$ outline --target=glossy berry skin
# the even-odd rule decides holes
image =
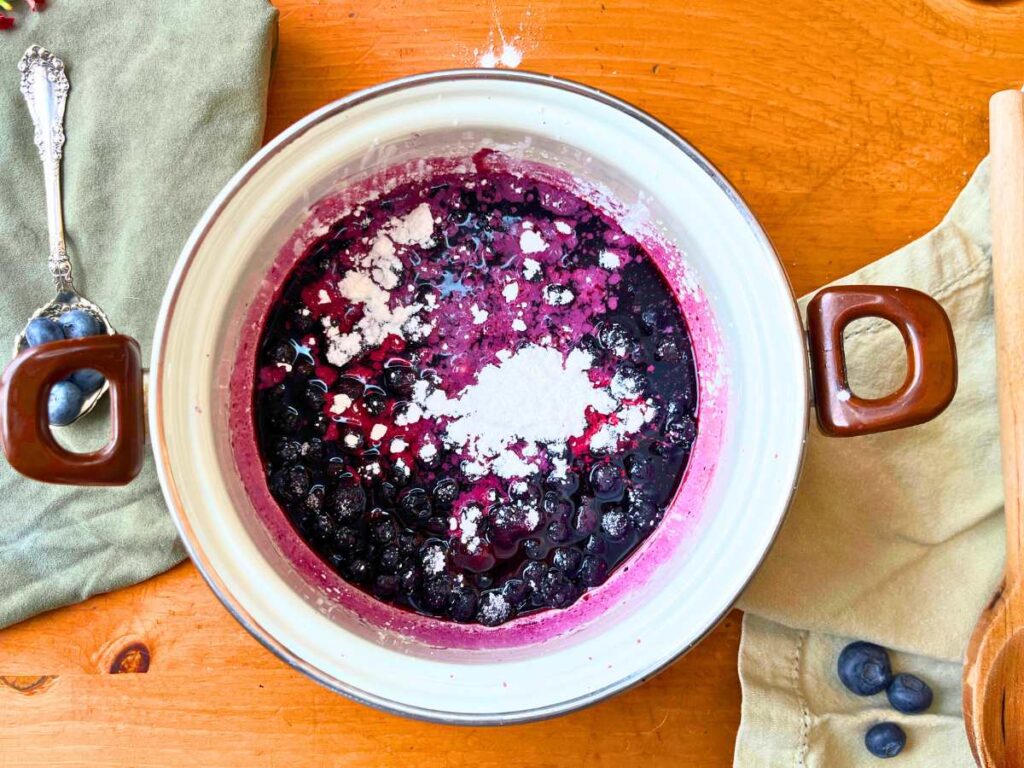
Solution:
[[[103,326],[99,319],[91,313],[81,309],[71,309],[60,316],[58,321],[63,329],[65,337],[71,339],[98,335],[104,332]]]
[[[886,689],[892,680],[892,672],[888,654],[884,648],[868,642],[859,641],[850,644],[843,649],[838,660],[838,675],[843,684],[852,692],[861,696],[869,696],[877,694]]]
[[[46,317],[37,317],[30,321],[25,330],[25,338],[29,346],[36,346],[45,343],[60,340],[65,338],[63,330],[60,325],[51,319]]]
[[[63,426],[71,423],[79,415],[83,401],[83,393],[76,385],[69,381],[60,381],[53,385],[50,391],[48,399],[48,410],[49,422],[54,425]]]
[[[101,388],[104,382],[104,378],[102,374],[93,369],[82,369],[74,372],[70,377],[71,382],[78,386],[85,395],[91,394]]]
[[[896,723],[884,722],[872,726],[865,735],[865,745],[869,752],[876,757],[884,759],[897,756],[902,751],[906,744],[906,734]]]
[[[928,684],[912,674],[898,674],[893,679],[886,691],[888,700],[895,710],[908,714],[915,714],[924,712],[931,706],[933,699],[933,693]]]

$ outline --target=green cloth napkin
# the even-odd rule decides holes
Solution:
[[[995,373],[987,163],[982,163],[941,224],[927,235],[837,283],[897,284],[923,290],[940,301],[952,320],[959,356],[959,388],[952,405],[937,420],[917,428],[843,440],[810,433],[803,473],[793,505],[775,547],[739,603],[746,612],[739,660],[744,705],[735,756],[735,766],[853,768],[879,764],[864,748],[864,733],[872,723],[890,719],[903,725],[909,741],[896,766],[973,767],[960,712],[960,664],[971,630],[1002,575],[1004,539]],[[933,685],[936,702],[928,714],[905,716],[890,709],[884,695],[861,699],[844,690],[836,676],[837,654],[851,638],[870,640],[900,651],[893,655],[895,670],[915,673]],[[849,332],[846,347],[853,385],[873,394],[894,390],[904,374],[891,363],[902,355],[903,342],[891,324],[871,320]]]
[[[47,267],[47,238],[41,166],[33,143],[31,120],[19,90],[17,62],[29,44],[40,44],[64,59],[71,85],[65,116],[66,142],[63,161],[64,216],[77,288],[106,311],[117,329],[138,339],[148,359],[158,307],[172,267],[194,223],[219,189],[260,144],[277,13],[265,0],[137,0],[131,3],[54,0],[42,13],[31,13],[20,4],[16,29],[0,33],[0,173],[3,179],[0,212],[0,349],[5,351],[32,311],[54,294]],[[0,627],[37,613],[146,579],[186,557],[165,508],[151,456],[140,477],[124,488],[79,488],[30,482],[0,462]],[[106,406],[60,433],[59,440],[76,449],[101,445],[109,431]]]

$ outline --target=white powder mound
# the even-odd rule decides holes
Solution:
[[[502,290],[502,294],[507,302],[513,302],[519,296],[519,283],[511,282],[506,284]]]
[[[351,406],[353,401],[348,395],[338,393],[334,395],[332,404],[329,410],[332,414],[340,416],[343,413]]]
[[[365,349],[378,346],[391,334],[402,336],[402,326],[423,309],[423,305],[417,303],[406,306],[400,306],[392,310],[389,305],[390,293],[377,284],[368,273],[358,270],[353,270],[346,273],[338,285],[339,293],[353,304],[362,305],[364,314],[351,332],[342,334],[329,317],[322,319],[328,341],[327,361],[341,368]]]
[[[421,203],[404,217],[400,218],[395,217],[390,220],[388,226],[391,238],[397,243],[405,245],[416,244],[428,248],[433,242],[434,222],[428,203]]]
[[[493,472],[503,477],[521,477],[537,471],[536,463],[525,461],[512,449],[518,447],[524,454],[528,448],[536,456],[538,446],[563,446],[569,438],[582,435],[587,427],[586,415],[589,408],[600,414],[611,414],[618,404],[609,394],[593,384],[587,374],[593,359],[581,350],[574,350],[565,356],[557,349],[528,344],[515,352],[502,355],[499,363],[486,366],[480,371],[477,381],[450,399],[441,389],[428,393],[426,381],[417,382],[412,396],[427,416],[448,419],[443,439],[450,448],[461,451],[468,458],[467,469]]]
[[[547,250],[548,245],[539,234],[532,230],[528,230],[524,229],[520,236],[520,247],[523,253],[538,253]]]
[[[606,422],[592,436],[589,443],[590,449],[596,453],[609,453],[615,451],[621,441],[636,433],[656,416],[657,410],[652,401],[648,401],[633,405],[623,405],[615,413],[615,421]]]
[[[473,319],[473,324],[478,325],[483,324],[488,319],[489,315],[488,311],[480,308],[477,304],[473,304],[470,309]]]
[[[545,302],[553,306],[564,306],[570,304],[575,298],[573,291],[565,286],[552,284],[545,287],[544,292],[544,298]]]
[[[525,258],[523,262],[523,271],[524,277],[528,280],[532,280],[540,274],[541,266],[537,260],[530,258]]]
[[[378,441],[382,439],[386,433],[387,429],[386,425],[382,424],[375,424],[371,430],[370,435],[370,439],[374,441]]]
[[[390,448],[390,452],[394,454],[403,452],[408,447],[408,443],[404,439],[400,438],[395,438],[391,441]]]
[[[570,225],[565,222],[559,220],[555,222],[555,227],[558,232],[565,235],[571,234],[573,230]]]
[[[524,321],[518,318],[513,320],[511,324],[512,329],[518,332],[522,332],[527,330],[527,327]]]
[[[619,268],[621,264],[621,258],[619,254],[605,249],[600,255],[598,260],[601,267],[608,270],[614,270]]]

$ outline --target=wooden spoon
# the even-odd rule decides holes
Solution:
[[[1018,91],[1006,91],[995,94],[990,101],[991,193],[998,388],[1007,545],[1005,576],[1000,590],[980,618],[967,650],[963,682],[963,708],[968,735],[977,764],[985,768],[1024,768],[1024,585],[1022,581],[1024,561],[1024,332],[1024,94]]]

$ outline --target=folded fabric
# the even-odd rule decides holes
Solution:
[[[63,162],[64,217],[77,288],[106,311],[116,329],[139,340],[147,357],[160,300],[172,267],[194,223],[221,186],[258,147],[262,137],[270,62],[276,31],[276,11],[264,0],[193,0],[171,3],[147,0],[124,4],[63,0],[39,13],[21,13],[16,29],[0,33],[0,123],[6,136],[0,143],[0,172],[6,181],[0,203],[0,344],[11,344],[33,310],[54,295],[47,267],[47,238],[41,166],[32,139],[32,125],[18,86],[17,60],[30,44],[39,44],[64,59],[71,85],[65,116],[66,140]],[[40,612],[145,579],[181,561],[185,556],[164,505],[151,458],[139,478],[125,488],[81,488],[42,484],[21,477],[0,463],[0,627]],[[109,430],[105,406],[61,432],[57,438],[75,450],[102,445]]]
[[[914,428],[852,439],[830,439],[812,430],[798,491],[776,545],[739,604],[746,611],[740,657],[743,710],[735,757],[735,766],[818,766],[833,768],[876,765],[877,760],[864,749],[864,733],[872,723],[887,719],[902,723],[909,741],[899,763],[906,766],[973,766],[960,713],[960,664],[972,627],[1002,576],[1004,540],[995,375],[987,163],[982,163],[941,224],[921,239],[837,282],[898,285],[920,289],[939,300],[952,320],[959,356],[959,388],[951,407],[933,422]],[[837,654],[850,638],[870,640],[893,649],[896,670],[916,673],[934,686],[937,701],[927,715],[905,716],[890,710],[884,695],[860,699],[844,689],[836,677]],[[854,390],[869,396],[891,391],[902,382],[903,341],[893,325],[872,319],[847,330],[846,352]]]

